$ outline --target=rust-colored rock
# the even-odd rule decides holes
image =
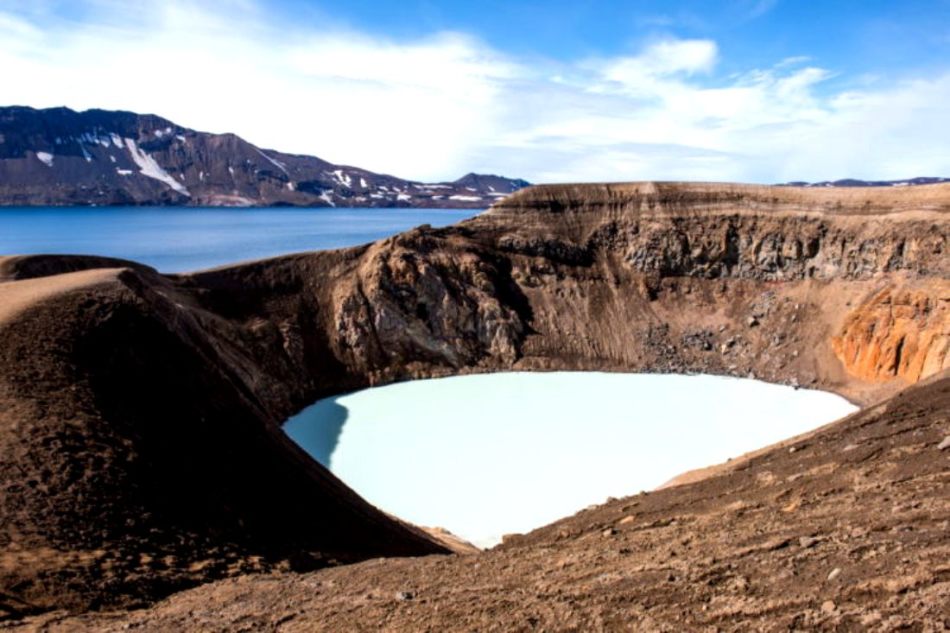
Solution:
[[[931,281],[925,289],[898,287],[888,287],[873,295],[848,315],[840,333],[832,338],[833,349],[849,373],[868,381],[887,381],[898,377],[911,384],[950,367],[950,279]]]

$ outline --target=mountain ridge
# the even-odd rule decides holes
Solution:
[[[0,107],[0,206],[82,205],[267,206],[360,207],[485,208],[502,197],[530,184],[524,180],[470,173],[453,182],[422,183],[351,166],[331,163],[315,156],[286,153],[256,146],[234,133],[213,134],[186,128],[158,115],[96,109],[79,112],[64,107],[39,109],[23,106]]]

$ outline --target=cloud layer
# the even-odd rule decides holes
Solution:
[[[769,182],[854,177],[878,178],[950,174],[950,126],[945,125],[945,104],[950,102],[950,69],[925,76],[843,78],[805,58],[777,60],[771,68],[754,68],[724,77],[717,73],[721,52],[714,40],[667,37],[650,42],[629,56],[560,62],[512,57],[462,33],[442,32],[418,41],[398,41],[361,32],[316,15],[296,23],[276,18],[251,0],[224,0],[208,11],[183,0],[129,4],[108,0],[88,0],[68,19],[50,2],[13,3],[0,14],[0,103],[45,106],[98,107],[158,113],[188,127],[217,132],[233,131],[257,144],[418,179],[450,179],[472,170],[524,177],[536,182],[594,180],[677,179]]]

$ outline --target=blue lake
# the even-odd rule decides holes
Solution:
[[[130,259],[152,266],[163,272],[182,272],[295,252],[337,248],[367,243],[425,224],[447,226],[478,214],[481,210],[434,209],[238,208],[109,207],[105,208],[70,207],[0,207],[0,254],[92,254]]]

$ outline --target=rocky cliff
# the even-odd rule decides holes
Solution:
[[[484,208],[504,196],[528,184],[524,181],[488,175],[469,174],[456,181],[429,184],[405,180],[350,166],[335,165],[316,157],[293,155],[256,147],[234,134],[211,134],[188,129],[157,116],[98,110],[75,112],[64,107],[41,110],[23,107],[0,107],[0,205],[83,205],[304,206]]]
[[[424,227],[363,247],[290,256],[188,274],[163,276],[133,263],[82,258],[28,257],[0,261],[0,402],[2,492],[0,496],[3,604],[10,613],[136,605],[187,585],[254,570],[276,570],[391,554],[421,554],[441,549],[414,529],[382,517],[281,436],[279,423],[316,398],[364,386],[412,378],[497,370],[595,369],[625,371],[700,372],[745,376],[836,391],[862,404],[872,403],[946,370],[950,266],[947,251],[950,185],[869,189],[797,188],[675,183],[535,187],[515,194],[472,220],[444,229]],[[912,405],[889,404],[872,418],[881,430],[898,420],[877,414],[900,411],[909,437],[938,435],[947,381],[915,394]],[[932,516],[949,518],[930,459],[921,456],[916,476],[934,478],[934,487],[900,487],[900,499],[925,496]],[[797,483],[790,470],[775,498],[820,505],[833,522],[836,510]],[[883,435],[859,453],[882,486],[900,466],[881,461]],[[838,489],[830,452],[810,466],[820,486]],[[510,556],[541,560],[555,541],[544,537]],[[747,479],[726,479],[716,493],[740,502]],[[455,563],[396,564],[405,578],[433,564],[447,574]],[[688,486],[676,494],[686,508],[712,491]],[[750,533],[770,529],[755,512],[743,525]],[[707,533],[677,530],[676,538],[707,544]],[[843,452],[863,426],[837,432]],[[594,547],[581,532],[568,531],[571,547]],[[680,516],[671,507],[649,516],[662,523]]]

